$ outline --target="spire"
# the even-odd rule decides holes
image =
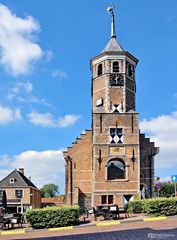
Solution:
[[[114,8],[114,5],[112,5],[106,9],[108,10],[106,11],[111,12],[111,38],[116,38],[115,29],[115,25],[114,14],[114,10],[113,12]]]
[[[114,7],[112,4],[111,6],[107,8],[107,11],[111,13],[111,34],[110,39],[106,46],[102,52],[109,52],[116,51],[120,52],[124,51],[124,50],[117,40],[115,30],[115,24],[114,13],[113,9],[114,11]]]

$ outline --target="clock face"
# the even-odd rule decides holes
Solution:
[[[123,75],[119,74],[110,74],[110,79],[109,79],[111,87],[112,86],[124,86],[124,79]]]

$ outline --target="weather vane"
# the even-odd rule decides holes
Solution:
[[[111,38],[116,38],[115,29],[114,13],[113,9],[114,11],[114,5],[113,4],[107,8],[107,12],[111,13]]]
[[[107,8],[107,12],[112,12],[110,13],[115,14],[113,13],[114,7],[113,3],[112,5]]]

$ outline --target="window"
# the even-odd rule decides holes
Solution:
[[[123,135],[122,130],[124,129],[120,128],[110,128],[110,143],[115,144],[119,143],[123,143]]]
[[[23,190],[17,189],[19,190],[15,190],[15,196],[18,198],[22,198],[23,196]]]
[[[3,196],[3,190],[0,190],[0,198],[4,197]]]
[[[102,64],[99,64],[98,67],[97,75],[99,76],[102,75]]]
[[[14,178],[10,178],[9,183],[10,181],[10,185],[11,184],[15,183],[15,179]]]
[[[101,197],[101,204],[106,204],[107,202],[107,197],[108,196],[104,195],[102,196]]]
[[[130,77],[134,78],[134,66],[128,63],[127,66],[127,73]]]
[[[125,178],[125,166],[124,162],[120,159],[121,160],[117,159],[113,159],[109,161],[107,165],[107,178],[108,180],[123,179]]]
[[[113,195],[102,195],[101,198],[101,204],[113,204]]]
[[[113,63],[113,71],[114,73],[117,72],[115,73],[119,72],[119,63],[120,62],[116,61],[114,62]]]
[[[108,195],[108,204],[113,204],[113,195]]]

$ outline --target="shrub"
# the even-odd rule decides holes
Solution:
[[[131,213],[144,213],[148,215],[159,216],[164,216],[176,215],[177,213],[177,199],[176,197],[174,198],[158,198],[148,199],[137,201],[132,201],[128,203],[128,211]]]
[[[164,216],[176,215],[177,213],[177,198],[155,198],[153,199],[148,199],[144,201],[143,202],[143,209],[146,214],[156,216]]]
[[[30,223],[33,228],[42,228],[59,227],[75,225],[79,224],[79,206],[64,206],[60,207],[49,207],[41,209],[36,209],[28,210],[25,215],[27,222]]]
[[[142,213],[143,211],[142,206],[142,202],[144,201],[140,200],[136,200],[134,201],[130,201],[128,204],[128,212],[131,213]]]

